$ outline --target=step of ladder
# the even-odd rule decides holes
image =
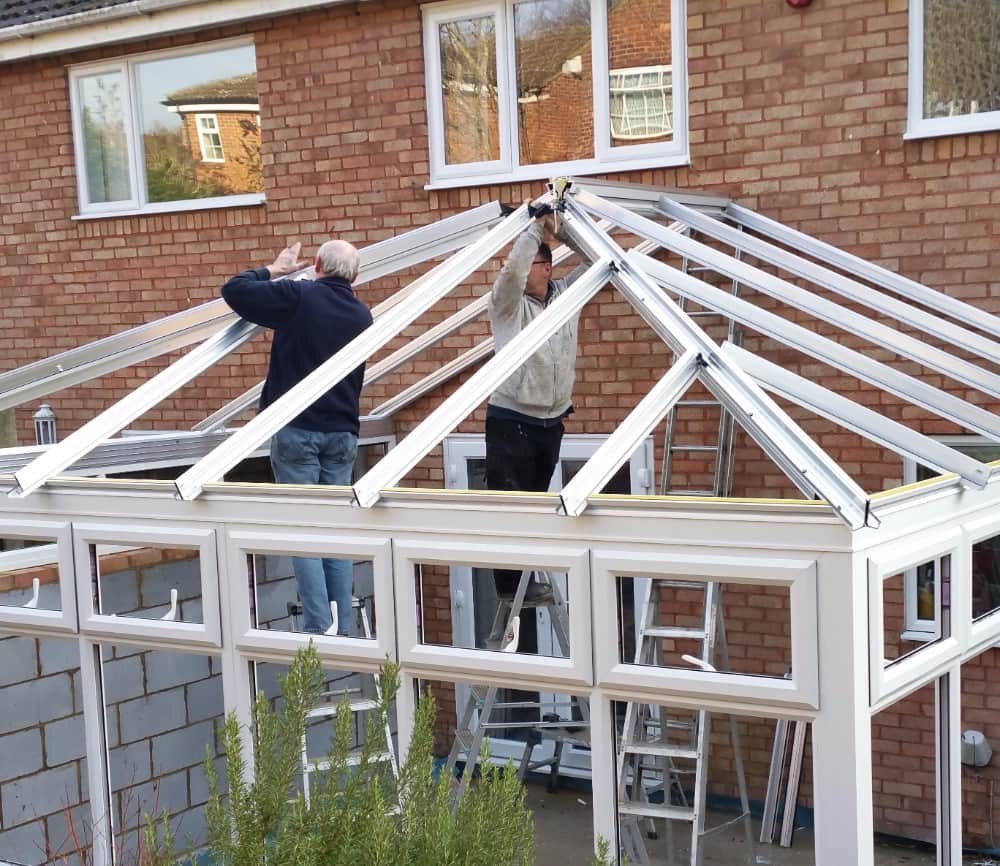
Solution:
[[[316,707],[308,711],[306,715],[307,719],[322,718],[327,718],[336,715],[343,703],[331,703]],[[367,698],[350,699],[346,703],[347,708],[351,713],[362,712],[376,709],[379,705],[376,700]]]
[[[626,815],[649,818],[661,818],[673,821],[695,821],[695,809],[688,807],[642,802],[625,802],[619,803],[619,812]]]
[[[704,629],[679,627],[654,626],[649,628],[644,632],[647,637],[670,639],[681,639],[704,640],[706,636]]]
[[[308,773],[319,772],[324,772],[330,770],[334,763],[327,758],[312,760],[303,765],[303,770]],[[370,763],[390,763],[394,757],[389,751],[373,752],[369,757]],[[360,751],[352,751],[347,754],[345,761],[347,766],[360,766],[364,754]]]
[[[622,751],[627,754],[646,755],[651,756],[694,760],[698,759],[698,750],[694,748],[674,746],[658,742],[627,742],[622,746]]]

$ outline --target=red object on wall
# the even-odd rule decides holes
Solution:
[[[803,8],[808,6],[813,0],[786,0],[788,5],[794,8]]]

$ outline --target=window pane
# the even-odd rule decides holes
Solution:
[[[132,197],[129,177],[127,144],[124,115],[125,83],[123,75],[119,71],[82,77],[79,81],[79,94],[82,116],[83,147],[85,163],[84,168],[88,202],[93,204],[128,200]]]
[[[499,160],[500,156],[498,121],[496,43],[495,20],[488,16],[445,23],[439,27],[445,161],[449,165]]]
[[[254,47],[242,47],[149,61],[135,65],[147,195],[150,202],[166,202],[236,194],[254,193],[263,191],[260,146],[259,109]]]
[[[638,4],[617,0],[608,0],[608,36],[610,128],[612,146],[671,140],[673,136],[670,0],[659,0]]]
[[[523,165],[592,158],[594,154],[590,4],[581,0],[527,0],[515,6],[514,14],[520,160]]]
[[[972,574],[973,618],[978,619],[1000,608],[1000,534],[974,544],[972,548]]]
[[[974,114],[1000,110],[1000,3],[993,0],[924,0],[924,117],[931,118]]]

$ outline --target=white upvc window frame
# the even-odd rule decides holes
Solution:
[[[145,62],[184,56],[195,58],[199,55],[254,44],[253,39],[241,37],[180,48],[132,54],[111,60],[69,67],[69,91],[79,212],[73,219],[83,219],[257,205],[265,201],[264,193],[249,193],[165,202],[150,203],[146,197],[145,163],[142,150],[141,118],[134,108],[138,101],[138,86],[136,66]],[[118,202],[90,203],[88,196],[84,142],[82,129],[83,117],[79,89],[80,80],[96,75],[109,73],[121,73],[124,88],[122,116],[127,145],[130,197]],[[200,147],[202,134],[196,129]]]
[[[218,115],[214,113],[196,113],[195,118],[195,124],[203,162],[216,163],[224,163],[226,158],[218,121]],[[211,120],[213,129],[204,129],[201,123],[205,120]],[[218,140],[218,145],[214,141],[206,143],[206,138],[214,137]],[[217,149],[220,156],[208,155]]]
[[[916,641],[931,641],[936,639],[938,632],[937,619],[921,619],[918,614],[917,568],[911,568],[906,571],[904,577],[904,631],[901,636],[903,640]],[[959,450],[974,457],[975,453],[970,453],[969,448],[977,446],[994,447],[995,443],[982,436],[974,435],[946,435],[932,437],[937,441]],[[918,464],[909,457],[903,457],[903,485],[916,484]],[[938,582],[935,581],[935,610],[938,610],[939,601],[937,597],[939,591]],[[976,540],[983,540],[992,536],[988,534]],[[993,535],[1000,533],[999,527]]]
[[[518,161],[516,71],[513,18],[515,4],[524,0],[490,0],[486,2],[444,1],[423,6],[423,30],[430,158],[430,189],[536,180],[566,174],[587,174],[689,164],[687,89],[687,31],[686,0],[671,0],[672,141],[612,145],[610,110],[607,7],[601,0],[591,0],[591,44],[593,77],[594,157],[546,164],[520,165]],[[500,159],[452,166],[445,163],[444,114],[442,98],[439,29],[440,24],[490,15],[494,17],[497,46],[498,118]]]
[[[248,587],[247,556],[253,554],[340,558],[372,561],[376,631],[374,639],[319,635],[302,632],[281,632],[253,627],[250,615],[249,597],[247,593],[226,599],[225,605],[236,649],[248,655],[266,655],[276,649],[291,654],[313,642],[324,663],[347,665],[348,670],[376,671],[396,651],[394,604],[390,543],[387,538],[353,533],[348,535],[304,528],[296,532],[268,530],[248,525],[229,527],[226,534],[226,564],[229,574],[226,583],[228,587]],[[339,619],[346,615],[338,610]]]
[[[611,693],[644,691],[656,696],[675,695],[678,705],[690,704],[692,695],[704,706],[713,707],[723,693],[729,706],[738,700],[749,713],[761,713],[779,708],[793,712],[819,708],[819,665],[817,603],[817,567],[816,560],[768,555],[727,555],[709,551],[664,552],[624,550],[592,551],[594,609],[606,611],[617,610],[617,577],[664,578],[703,583],[709,582],[787,587],[789,594],[792,672],[790,677],[774,677],[732,673],[638,665],[620,660],[617,617],[607,615],[594,619],[595,684]]]
[[[0,537],[30,541],[51,540],[51,544],[20,550],[7,551],[0,555],[0,567],[5,570],[34,565],[55,565],[58,571],[60,606],[59,611],[19,606],[0,605],[0,626],[37,633],[74,634],[77,629],[76,590],[73,583],[73,563],[71,527],[69,521],[33,520],[4,520],[0,525]]]
[[[139,523],[127,524],[114,521],[74,523],[72,528],[77,584],[76,589],[80,634],[99,640],[106,640],[111,636],[120,641],[165,649],[195,647],[200,651],[214,650],[222,647],[216,530],[206,527],[177,525],[168,527],[154,523]],[[95,607],[93,596],[90,545],[124,545],[130,547],[187,548],[198,550],[201,597],[202,623],[191,623],[100,613]]]
[[[923,114],[924,92],[924,0],[910,0],[908,7],[908,61],[907,126],[904,136],[906,140],[974,133],[1000,129],[1000,111],[996,111],[926,119]]]

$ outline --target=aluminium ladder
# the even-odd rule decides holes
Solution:
[[[347,707],[353,716],[378,709],[381,705],[382,695],[377,673],[374,677],[375,699],[360,696],[361,688],[350,688],[325,692],[322,697],[328,700],[307,712],[307,720],[334,719],[345,700]],[[329,771],[332,762],[326,758],[317,759],[309,757],[307,745],[307,731],[303,735],[301,745],[303,792],[307,805],[310,797],[310,778],[313,773]],[[397,760],[392,747],[392,734],[388,718],[383,720],[386,749],[370,754],[370,760],[377,764],[388,764],[393,776],[398,779],[399,771]],[[358,613],[365,639],[372,639],[372,631],[364,601],[354,596],[352,606]],[[360,766],[363,749],[357,748],[348,753],[346,763],[348,767]],[[338,616],[336,602],[331,602],[332,623],[331,630],[336,633]]]
[[[575,704],[581,715],[580,721],[572,719],[573,699],[567,705],[536,701],[498,701],[500,687],[473,685],[455,732],[455,737],[446,765],[446,772],[453,777],[459,761],[465,761],[455,794],[455,801],[461,798],[476,766],[485,736],[490,729],[527,729],[529,734],[519,766],[519,778],[523,781],[529,771],[548,766],[550,770],[549,791],[555,791],[564,745],[572,744],[589,746],[589,703],[578,697]],[[564,658],[569,656],[569,625],[566,605],[557,583],[546,573],[524,569],[512,600],[501,597],[486,648],[506,652],[517,652],[522,609],[547,607],[554,635]],[[560,719],[557,713],[545,713],[536,721],[493,721],[493,713],[502,710],[541,709],[543,705],[554,710],[568,705],[571,719]],[[525,598],[532,574],[551,588],[552,598],[538,603]],[[532,762],[533,750],[544,740],[553,740],[554,752],[552,757]]]
[[[710,394],[704,398],[691,398],[679,400],[669,412],[665,431],[660,495],[708,496],[725,497],[731,494],[735,429],[734,417]],[[675,457],[678,453],[711,455],[715,458],[712,469],[713,481],[710,488],[699,488],[674,484],[675,472]],[[690,310],[688,299],[682,295],[677,302],[682,310],[694,320],[709,320],[703,326],[724,324],[726,328],[725,340],[739,345],[742,339],[742,331],[735,320],[710,310]],[[680,428],[687,423],[700,421],[713,411],[718,412],[718,424],[714,442],[690,444],[678,442]],[[681,271],[692,275],[703,272],[715,272],[712,268],[693,265],[689,259],[683,258]],[[739,295],[739,282],[730,280],[730,289],[733,295]],[[736,250],[733,255],[738,261],[741,257],[741,250]],[[689,228],[686,233],[693,234]]]
[[[617,749],[618,799],[622,846],[629,861],[646,866],[651,863],[643,835],[655,836],[654,819],[665,819],[668,866],[675,865],[673,823],[682,821],[691,823],[690,866],[701,866],[704,855],[703,837],[742,820],[747,848],[747,862],[755,862],[752,822],[737,721],[729,716],[730,739],[742,810],[735,818],[705,829],[711,714],[706,710],[693,711],[693,719],[671,719],[662,705],[627,703],[626,708],[623,730]],[[729,667],[722,610],[722,586],[716,583],[650,580],[635,652],[634,664],[655,665],[660,661],[660,640],[678,640],[698,643],[700,650],[697,656],[683,655],[682,659],[702,669],[715,671],[716,649],[725,667]],[[693,628],[659,624],[661,588],[704,592],[701,626]],[[694,788],[690,797],[683,781],[693,775]],[[654,802],[650,795],[662,797],[662,802]]]

